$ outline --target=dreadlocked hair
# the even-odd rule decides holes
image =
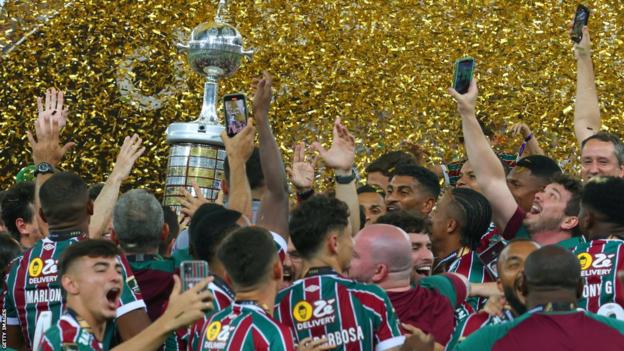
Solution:
[[[457,218],[460,223],[461,232],[460,239],[462,244],[468,246],[471,250],[475,250],[479,246],[480,240],[490,226],[492,214],[492,209],[487,199],[480,193],[471,189],[465,188],[454,188],[450,190],[451,205],[457,214],[459,218]]]

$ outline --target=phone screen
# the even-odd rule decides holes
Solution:
[[[226,123],[227,133],[229,137],[233,137],[246,127],[247,119],[247,114],[245,96],[242,94],[233,94],[224,96],[224,107]]]
[[[474,59],[470,58],[464,58],[457,61],[455,69],[454,89],[460,94],[464,94],[468,91],[473,74],[474,64]]]
[[[183,291],[189,290],[204,279],[209,275],[208,265],[207,262],[199,260],[192,260],[188,261],[183,261],[180,265],[180,271],[182,287]]]
[[[577,43],[581,42],[582,36],[582,30],[583,26],[587,25],[589,16],[589,9],[582,5],[579,5],[577,8],[573,25],[573,29],[572,40]]]

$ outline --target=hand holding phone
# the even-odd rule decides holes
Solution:
[[[463,57],[465,58],[458,59],[455,63],[454,75],[453,84],[453,88],[460,94],[464,94],[468,91],[470,86],[470,82],[472,81],[475,63],[474,59],[470,57]]]
[[[230,138],[234,136],[244,129],[247,124],[247,114],[246,98],[244,94],[240,93],[236,94],[229,94],[224,96],[223,98],[225,117],[225,122],[227,134]]]
[[[199,283],[203,280],[209,275],[208,264],[206,261],[196,260],[190,260],[188,261],[183,261],[180,265],[180,274],[182,286],[182,290],[186,291],[190,289],[194,286]]]
[[[578,44],[582,39],[583,35],[582,31],[583,27],[587,25],[589,17],[590,12],[588,8],[582,5],[578,5],[575,15],[573,25],[572,31],[571,38],[574,42]]]

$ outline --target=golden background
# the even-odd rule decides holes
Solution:
[[[454,103],[447,93],[455,59],[468,54],[476,59],[481,95],[479,104],[480,116],[495,127],[512,152],[518,148],[522,138],[507,136],[505,128],[520,120],[531,126],[546,152],[564,163],[577,158],[572,129],[576,65],[567,29],[577,5],[572,1],[489,1],[413,0],[393,1],[371,0],[329,1],[307,0],[271,1],[229,1],[229,23],[239,28],[246,46],[259,49],[252,63],[244,63],[236,75],[220,84],[220,94],[242,91],[249,93],[251,78],[266,69],[276,76],[275,102],[271,112],[273,129],[288,161],[294,141],[330,140],[333,119],[340,115],[357,139],[357,160],[360,171],[375,156],[398,147],[404,140],[425,145],[435,162],[451,161],[461,156],[459,120]],[[188,68],[185,55],[177,52],[173,43],[187,39],[194,25],[213,19],[218,1],[143,0],[7,1],[0,17],[1,68],[0,101],[1,127],[0,180],[5,188],[19,169],[31,162],[25,133],[36,117],[36,96],[42,96],[48,86],[66,90],[72,115],[62,138],[80,144],[62,166],[78,171],[89,182],[105,180],[124,136],[139,132],[147,147],[128,183],[133,186],[144,186],[162,194],[168,150],[164,135],[168,123],[194,120],[199,113],[204,80]],[[605,126],[616,131],[624,115],[624,1],[604,0],[586,3],[592,10],[590,21],[598,88]],[[33,33],[19,45],[13,46],[29,32]]]

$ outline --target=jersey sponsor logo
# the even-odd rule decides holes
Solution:
[[[613,281],[605,281],[604,284],[597,283],[591,284],[585,284],[583,288],[583,295],[582,293],[583,298],[590,298],[600,296],[602,293],[604,287],[604,293],[608,295],[613,294]]]
[[[306,289],[303,289],[307,292],[313,293],[321,289],[320,288],[318,285],[310,285],[304,288]]]
[[[29,277],[28,283],[32,285],[44,283],[48,284],[56,281],[58,272],[57,261],[53,259],[46,259],[45,262],[40,258],[37,257],[30,262],[28,267]]]
[[[221,330],[221,324],[219,321],[215,321],[210,324],[206,330],[206,338],[210,341],[214,341],[217,337],[219,333]]]
[[[30,262],[28,270],[30,276],[33,277],[37,277],[42,273],[43,269],[43,261],[39,258],[35,258]]]
[[[47,251],[54,249],[56,247],[53,244],[49,243],[47,245],[46,243],[43,247],[44,250]]]
[[[331,299],[327,300],[320,300],[314,301],[313,306],[306,301],[301,301],[295,305],[293,312],[294,317],[299,323],[296,324],[297,330],[305,330],[314,327],[327,325],[334,322],[335,318],[335,310],[333,306],[335,299]]]
[[[34,304],[54,302],[62,302],[62,293],[60,288],[52,288],[48,289],[34,289],[25,291],[26,300],[26,304]]]
[[[208,327],[206,332],[206,336],[207,340],[204,344],[204,349],[223,349],[226,347],[226,343],[229,338],[231,333],[235,330],[235,327],[230,325],[223,326],[219,321],[213,321]]]
[[[582,271],[580,275],[584,277],[593,276],[601,276],[611,274],[613,266],[613,259],[616,254],[611,254],[597,253],[593,255],[584,252],[577,255]]]

